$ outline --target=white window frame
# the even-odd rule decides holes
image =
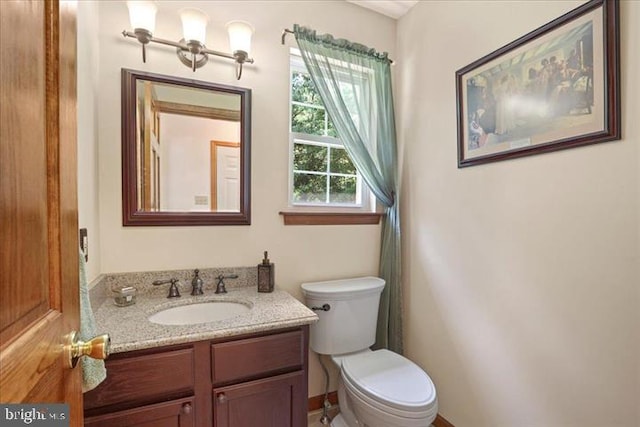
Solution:
[[[293,198],[294,190],[294,144],[299,143],[344,149],[344,145],[339,138],[295,132],[291,131],[291,120],[294,103],[292,99],[292,78],[294,71],[309,74],[298,49],[292,48],[290,54],[289,85],[289,136],[288,204],[290,209],[305,211],[321,211],[326,212],[330,211],[363,212],[375,212],[375,198],[364,181],[360,173],[356,170],[357,185],[356,190],[356,200],[361,201],[355,204],[347,203],[329,203],[295,202]],[[334,173],[330,171],[330,150],[327,161],[328,172],[319,172],[315,174],[326,176],[355,176],[348,174]],[[328,114],[324,107],[296,102],[296,104],[313,108],[321,108],[325,110],[325,130],[328,126]],[[326,195],[329,196],[329,180],[328,178]],[[305,173],[313,174],[315,173],[310,171]]]

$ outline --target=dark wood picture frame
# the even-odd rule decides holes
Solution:
[[[211,225],[251,225],[250,183],[251,179],[251,89],[224,85],[201,81],[127,69],[122,68],[121,72],[122,84],[121,115],[122,124],[122,205],[124,226],[188,226]],[[136,111],[137,97],[136,93],[138,80],[142,80],[239,95],[240,99],[240,177],[242,181],[240,187],[240,212],[199,212],[151,211],[139,209],[137,149],[137,136]]]
[[[614,140],[621,139],[619,43],[619,0],[592,0],[464,67],[456,72],[458,152],[458,168],[521,157]]]

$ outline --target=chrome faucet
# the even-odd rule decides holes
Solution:
[[[198,269],[194,269],[194,276],[191,282],[192,288],[191,294],[192,296],[201,295],[203,294],[203,280],[200,278]]]
[[[217,276],[217,284],[215,294],[223,294],[227,293],[225,284],[223,280],[229,278],[234,279],[238,278],[238,275],[234,274],[232,275],[225,276],[221,275]]]
[[[178,279],[172,278],[171,279],[165,280],[157,280],[153,282],[154,286],[170,283],[169,292],[167,298],[174,298],[179,297],[181,296],[177,285],[178,281]]]

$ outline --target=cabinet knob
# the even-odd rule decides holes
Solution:
[[[190,414],[192,411],[192,405],[189,403],[185,403],[182,408],[184,414]]]
[[[224,393],[220,393],[219,395],[218,393],[217,399],[219,404],[224,404],[227,400],[227,398],[225,394]]]

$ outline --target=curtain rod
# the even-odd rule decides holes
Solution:
[[[285,44],[285,40],[287,33],[291,34],[295,34],[294,33],[292,30],[288,29],[284,28],[286,29],[283,29],[281,39],[281,44],[283,45]]]
[[[287,34],[294,34],[294,31],[291,30],[287,28],[283,29],[281,37],[281,44],[284,45],[285,45],[285,39]],[[392,64],[394,63],[394,61],[389,58],[388,59],[391,65]]]

